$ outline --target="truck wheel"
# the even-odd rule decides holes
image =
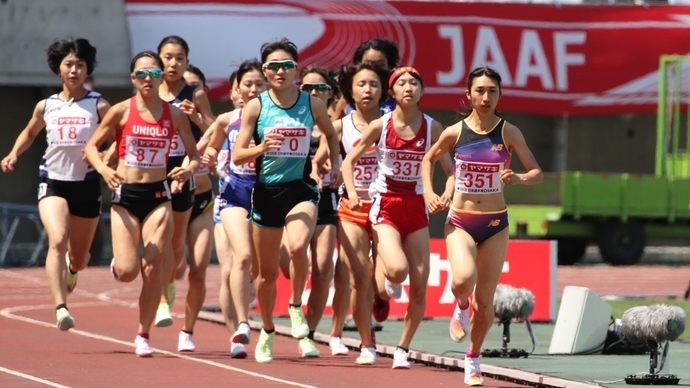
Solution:
[[[610,220],[600,226],[598,234],[598,244],[603,260],[613,265],[630,265],[637,264],[641,259],[646,243],[646,234],[643,226],[640,222],[633,220],[624,223],[619,220]]]
[[[581,261],[586,250],[588,239],[578,238],[562,238],[558,240],[558,265],[572,265]]]

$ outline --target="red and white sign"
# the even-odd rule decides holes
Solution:
[[[528,288],[535,296],[535,308],[530,318],[533,322],[546,322],[555,321],[556,317],[557,265],[557,243],[554,241],[510,240],[507,256],[499,283],[506,284],[519,288]],[[451,291],[450,285],[450,264],[446,257],[445,241],[441,239],[431,239],[431,249],[430,272],[427,289],[427,302],[425,316],[431,318],[448,317],[452,316],[456,300]],[[291,292],[291,282],[281,275],[278,280],[278,293],[275,310],[275,315],[287,315],[287,309]],[[407,308],[408,294],[406,281],[402,298],[396,301],[391,301],[390,308],[390,318],[402,318]],[[332,312],[330,307],[334,290],[331,287],[329,299],[325,314],[329,316]],[[307,305],[310,289],[308,284],[303,296],[303,306]]]
[[[498,71],[503,79],[503,96],[498,108],[502,111],[551,115],[603,115],[656,112],[659,56],[663,54],[690,54],[690,6],[633,6],[509,4],[463,2],[338,0],[334,1],[256,0],[125,0],[132,53],[154,49],[166,35],[180,35],[190,43],[190,61],[206,73],[212,99],[227,99],[229,89],[226,79],[242,60],[260,56],[260,44],[282,37],[292,40],[299,48],[299,66],[318,65],[333,68],[350,62],[357,46],[368,39],[380,37],[394,40],[400,49],[401,63],[415,66],[423,75],[426,86],[422,104],[425,109],[460,109],[466,101],[465,92],[468,73],[476,67],[487,65]]]

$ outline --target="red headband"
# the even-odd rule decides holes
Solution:
[[[391,90],[393,85],[401,75],[405,73],[409,73],[415,76],[421,80],[422,79],[421,75],[414,67],[408,66],[402,66],[394,69],[390,76],[388,82],[388,86]]]

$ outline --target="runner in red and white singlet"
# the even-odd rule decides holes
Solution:
[[[171,244],[172,227],[171,192],[179,192],[187,180],[199,169],[199,158],[186,114],[159,98],[158,91],[163,73],[161,59],[154,52],[146,51],[135,56],[130,65],[132,83],[137,91],[135,96],[113,106],[87,144],[84,151],[89,162],[103,178],[113,192],[111,218],[113,257],[110,270],[118,281],[129,282],[135,280],[140,270],[144,278],[140,299],[140,317],[138,333],[135,340],[135,354],[142,357],[150,357],[154,351],[149,345],[149,332],[154,320],[162,288],[161,281],[161,265],[164,250]],[[185,167],[175,167],[168,174],[166,169],[171,141],[177,133],[183,141],[191,162]],[[117,170],[110,168],[99,156],[98,147],[109,138],[115,138],[119,159]],[[140,239],[144,242],[144,258],[139,257]],[[172,179],[172,185],[168,185],[168,178]]]
[[[421,175],[421,162],[427,150],[440,136],[443,129],[442,125],[420,111],[418,106],[423,90],[423,81],[417,69],[407,66],[394,69],[388,80],[389,94],[396,100],[396,107],[393,111],[370,123],[364,132],[361,141],[345,159],[342,166],[342,173],[349,200],[349,207],[355,211],[363,206],[354,183],[354,165],[375,143],[378,166],[377,175],[368,192],[374,201],[368,216],[373,225],[374,239],[377,252],[375,267],[376,291],[379,297],[384,300],[401,298],[402,294],[402,284],[409,275],[409,301],[402,336],[394,355],[393,369],[408,369],[410,365],[407,359],[410,344],[424,314],[430,252],[427,208],[422,194]],[[448,203],[452,189],[452,164],[449,155],[441,161],[449,178],[445,197]]]

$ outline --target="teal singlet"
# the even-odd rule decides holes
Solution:
[[[272,131],[277,131],[285,136],[284,142],[280,149],[270,151],[257,159],[256,171],[258,181],[265,184],[280,184],[308,178],[311,172],[310,151],[311,134],[315,123],[311,109],[311,98],[309,94],[300,91],[299,96],[295,104],[288,108],[283,108],[276,105],[271,98],[267,90],[259,95],[261,109],[253,136],[256,144],[262,143],[266,134]]]

